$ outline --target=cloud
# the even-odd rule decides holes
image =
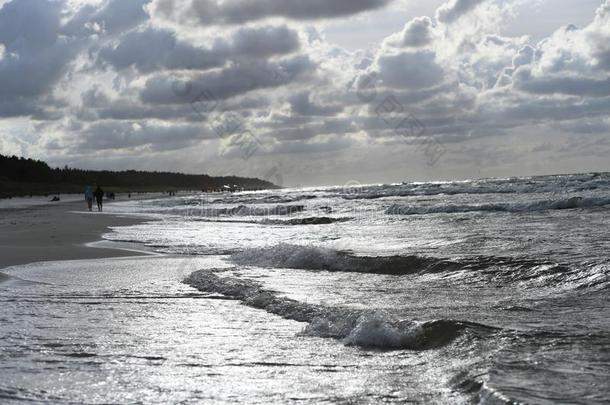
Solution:
[[[5,3],[0,9],[0,42],[4,44],[8,52],[17,51],[24,48],[35,49],[43,49],[51,46],[56,42],[59,26],[60,8],[58,3],[54,3],[44,0],[21,0]]]
[[[603,80],[599,80],[582,77],[560,77],[556,78],[544,78],[531,80],[527,80],[517,83],[518,88],[531,93],[542,94],[560,94],[581,96],[602,97],[610,96],[610,78]]]
[[[427,17],[420,17],[412,20],[406,24],[402,34],[402,45],[410,47],[422,47],[430,44],[432,40],[432,32],[433,24],[431,19]]]
[[[297,32],[285,26],[264,26],[262,27],[244,27],[235,32],[232,38],[233,42],[219,47],[222,48],[227,48],[226,53],[234,57],[245,55],[252,57],[266,57],[275,55],[291,53],[299,49],[299,40]]]
[[[62,28],[62,33],[66,35],[81,37],[93,34],[106,34],[110,35],[119,34],[140,24],[150,18],[144,7],[152,0],[106,0],[100,6],[86,5],[80,8]]]
[[[173,31],[148,27],[140,30],[131,31],[121,36],[117,44],[104,47],[99,51],[99,60],[108,63],[118,70],[134,67],[140,72],[148,73],[160,70],[207,70],[211,68],[223,66],[229,59],[260,58],[266,58],[271,56],[290,53],[298,50],[300,45],[298,33],[283,26],[266,26],[257,28],[249,27],[241,28],[234,32],[229,41],[223,39],[216,41],[214,46],[210,48],[197,47],[186,41],[178,40]],[[151,52],[152,47],[156,52]]]
[[[214,25],[223,24],[241,24],[251,21],[260,20],[271,17],[282,17],[297,20],[311,20],[346,16],[383,7],[389,4],[392,0],[310,0],[306,1],[298,0],[260,0],[256,1],[244,0],[227,0],[223,1],[211,0],[194,0],[187,6],[180,5],[178,0],[156,0],[153,5],[152,9],[161,16],[173,20],[177,18],[184,22],[194,19],[199,23]]]
[[[290,105],[293,112],[299,115],[310,116],[332,116],[342,111],[344,109],[340,106],[334,105],[328,105],[314,104],[310,99],[311,92],[305,91],[294,95],[289,98]]]
[[[0,101],[0,114],[6,116],[28,115],[41,111],[40,103],[36,99],[50,93],[55,85],[66,72],[68,63],[74,58],[81,44],[68,38],[59,36],[60,22],[60,4],[43,0],[20,0],[6,3],[0,8],[0,40],[3,50],[0,60]]]
[[[120,70],[132,67],[136,68],[139,72],[148,73],[159,70],[172,69],[186,69],[205,70],[215,67],[222,66],[225,62],[225,58],[221,53],[195,47],[186,42],[177,40],[174,33],[170,31],[147,28],[130,32],[121,37],[117,45],[104,47],[99,51],[99,59],[112,65],[115,69]],[[156,50],[151,53],[151,49]]]
[[[436,19],[441,22],[448,24],[450,24],[458,19],[475,8],[487,0],[451,0],[439,8],[436,13]]]
[[[610,1],[606,0],[597,10],[594,22],[589,26],[586,34],[588,40],[592,45],[592,54],[598,68],[608,71],[610,71]]]
[[[74,136],[70,148],[80,153],[90,151],[130,149],[145,147],[149,150],[175,150],[199,143],[204,140],[216,139],[216,135],[206,126],[193,124],[165,125],[157,123],[120,121],[100,121],[90,125],[83,129],[78,131],[78,135]]]
[[[272,88],[286,85],[314,71],[316,67],[315,63],[306,55],[298,55],[284,60],[270,62],[266,60],[261,61],[239,62],[220,70],[191,75],[186,81],[180,81],[174,75],[161,74],[148,79],[140,94],[141,100],[146,103],[161,104],[191,103],[201,95],[204,94],[215,100],[223,100],[255,90],[266,88]],[[187,91],[176,90],[178,87]]]
[[[382,55],[377,59],[377,64],[379,71],[379,76],[385,86],[399,88],[419,89],[433,86],[440,83],[443,79],[444,75],[444,70],[436,62],[436,53],[426,50],[421,51],[404,52]]]

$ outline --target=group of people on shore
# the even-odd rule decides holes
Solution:
[[[97,204],[97,208],[98,212],[102,212],[103,208],[103,202],[104,192],[99,185],[98,185],[94,192],[89,185],[87,186],[85,192],[85,198],[89,211],[92,211],[93,203],[94,197]]]

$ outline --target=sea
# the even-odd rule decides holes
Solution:
[[[98,260],[35,263],[3,270],[7,279],[0,284],[0,403],[220,403],[377,404],[381,403],[486,404],[610,404],[610,173],[583,174],[455,181],[316,187],[225,193],[179,193],[173,197],[128,200],[106,205],[108,213],[143,217],[139,225],[112,228],[99,244],[147,251],[148,255]]]

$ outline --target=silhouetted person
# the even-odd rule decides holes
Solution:
[[[100,186],[98,185],[94,193],[94,195],[96,199],[98,210],[98,212],[101,212],[103,207],[103,201],[104,193]]]
[[[87,186],[85,192],[85,199],[87,203],[88,209],[90,211],[92,211],[92,208],[94,196],[93,192],[90,186]]]

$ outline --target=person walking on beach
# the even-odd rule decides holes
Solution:
[[[90,186],[87,186],[85,192],[85,199],[87,203],[88,209],[90,211],[92,211],[93,198],[94,198],[93,192]]]
[[[94,195],[96,199],[98,210],[98,212],[102,212],[102,209],[104,193],[100,186],[98,185],[94,193]]]

